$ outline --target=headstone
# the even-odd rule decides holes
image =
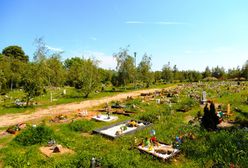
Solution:
[[[156,103],[159,104],[160,104],[160,99],[156,99]]]
[[[202,93],[202,97],[201,102],[203,103],[207,102],[206,95],[206,91],[203,91]]]
[[[227,104],[227,115],[230,115],[230,104]]]
[[[66,89],[63,90],[63,95],[66,95]]]
[[[50,98],[50,102],[53,102],[53,96],[51,91]]]
[[[91,162],[90,167],[92,168],[96,168],[96,161],[94,157],[91,159]]]
[[[53,150],[53,153],[57,153],[61,152],[59,148],[59,146],[55,146]]]

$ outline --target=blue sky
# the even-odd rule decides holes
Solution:
[[[20,45],[28,56],[32,59],[35,48],[33,44],[35,38],[43,37],[48,47],[52,50],[56,51],[63,50],[62,60],[71,57],[77,56],[94,57],[101,61],[100,66],[107,68],[115,68],[116,64],[112,56],[122,48],[129,46],[130,55],[137,51],[137,62],[139,62],[145,53],[152,56],[153,70],[161,70],[163,66],[169,62],[172,66],[175,65],[181,70],[196,70],[203,71],[206,66],[214,67],[218,65],[226,68],[235,68],[243,65],[248,58],[248,0],[156,0],[152,1],[148,0],[127,0],[123,1],[119,0],[0,0],[0,50],[10,45]]]

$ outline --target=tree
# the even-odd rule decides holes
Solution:
[[[227,75],[229,79],[233,79],[236,78],[240,79],[241,75],[241,73],[242,73],[240,68],[238,66],[235,70],[235,68],[231,69],[228,69],[228,71]]]
[[[19,60],[19,59],[14,58],[11,56],[7,56],[3,55],[3,56],[0,60],[0,69],[2,69],[2,71],[5,77],[7,85],[5,86],[9,86],[5,89],[10,88],[12,90],[13,88],[17,88],[20,84],[21,80],[21,75],[23,72],[23,66],[28,63]]]
[[[136,72],[135,64],[134,59],[132,56],[128,55],[128,50],[126,49],[122,49],[116,54],[114,54],[114,58],[116,59],[117,63],[117,67],[116,67],[118,74],[118,84],[126,86],[127,83],[130,83],[134,81]]]
[[[212,69],[212,76],[218,78],[219,79],[223,79],[225,76],[225,70],[222,66],[221,68],[218,66]]]
[[[156,71],[153,73],[154,75],[155,82],[160,81],[162,78],[162,72],[160,71]]]
[[[7,81],[6,76],[5,78],[4,73],[2,69],[0,69],[0,94],[2,92],[2,88],[3,88]]]
[[[202,79],[202,74],[200,72],[189,70],[190,71],[186,71],[186,77],[184,77],[188,80],[186,81],[193,82],[197,82]]]
[[[203,78],[211,77],[211,71],[209,67],[208,66],[204,69],[206,70],[203,72]]]
[[[99,86],[100,82],[100,78],[97,65],[97,61],[90,59],[83,59],[77,60],[79,59],[72,59],[78,61],[71,61],[67,60],[67,62],[72,62],[70,66],[70,68],[68,74],[70,76],[70,80],[72,81],[75,88],[81,91],[84,97],[87,98],[90,93],[92,92]]]
[[[34,54],[34,58],[33,56],[34,61],[39,62],[41,62],[45,60],[49,51],[49,49],[48,49],[44,40],[41,36],[40,38],[36,38],[34,42],[34,45],[36,45],[36,50]]]
[[[163,66],[162,71],[162,79],[167,82],[172,82],[173,80],[173,72],[170,66],[170,63],[168,63],[168,64]]]
[[[248,59],[243,66],[242,69],[242,77],[246,78],[247,81],[248,79]]]
[[[9,87],[8,86],[10,85],[8,85],[11,80],[12,71],[11,70],[11,65],[8,57],[4,56],[0,58],[0,79],[1,91],[0,89],[1,93],[3,90],[7,91]]]
[[[146,53],[142,58],[142,59],[137,68],[138,77],[139,81],[140,79],[144,84],[145,82],[148,88],[149,86],[153,80],[152,78],[151,67],[151,57],[149,57]]]
[[[74,58],[66,59],[64,62],[64,66],[68,71],[70,69],[73,64],[79,63],[83,60],[81,58],[77,57],[72,57]]]
[[[26,106],[28,106],[31,99],[42,94],[44,89],[44,78],[42,72],[42,64],[33,63],[31,64],[27,64],[25,68],[25,72],[22,77],[23,89],[26,94],[25,96],[26,102]]]
[[[66,59],[64,62],[64,66],[67,72],[66,84],[70,85],[68,86],[76,87],[75,84],[78,79],[78,74],[80,74],[80,69],[81,71],[80,67],[83,65],[81,65],[83,60],[81,58],[77,57],[73,57],[73,58]]]
[[[51,86],[55,86],[55,87],[59,86],[63,86],[65,82],[65,70],[62,63],[60,61],[60,53],[54,53],[52,56],[44,61],[43,65],[46,66],[46,79],[47,83]]]
[[[4,56],[9,57],[14,60],[16,59],[17,60],[27,63],[29,58],[27,57],[29,56],[25,55],[25,53],[21,47],[14,45],[16,46],[9,46],[3,49],[2,53]]]

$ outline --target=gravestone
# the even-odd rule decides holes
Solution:
[[[227,104],[227,114],[229,117],[230,113],[230,104]]]
[[[66,89],[63,90],[63,95],[66,95]]]
[[[161,100],[160,102],[160,99],[156,99],[156,103],[159,104],[160,104]]]
[[[206,91],[203,91],[202,93],[201,102],[203,105],[206,101],[207,102],[206,96],[206,94],[207,96]]]

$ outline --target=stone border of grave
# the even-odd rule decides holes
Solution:
[[[124,135],[131,134],[139,130],[141,130],[152,125],[152,123],[146,121],[138,120],[134,120],[137,122],[145,124],[143,125],[145,126],[141,126],[137,127],[137,129],[130,131],[129,132],[114,136],[109,135],[102,132],[100,131],[106,130],[110,128],[115,127],[115,126],[127,123],[131,121],[131,120],[132,119],[120,122],[107,126],[97,129],[93,130],[92,133],[95,134],[99,134],[105,137],[112,139],[112,140],[120,137]]]
[[[164,157],[159,156],[159,154],[156,154],[156,152],[149,151],[144,149],[145,148],[140,147],[141,145],[140,143],[137,147],[136,145],[136,150],[137,148],[140,152],[141,153],[145,154],[149,154],[149,155],[154,157],[158,159],[163,161],[163,162],[167,161],[172,158],[179,154],[180,152],[180,150],[178,149],[173,148],[174,150],[172,154],[170,154],[170,156],[166,158],[162,158]],[[168,146],[172,146],[168,144],[160,141],[158,141],[160,144]]]

